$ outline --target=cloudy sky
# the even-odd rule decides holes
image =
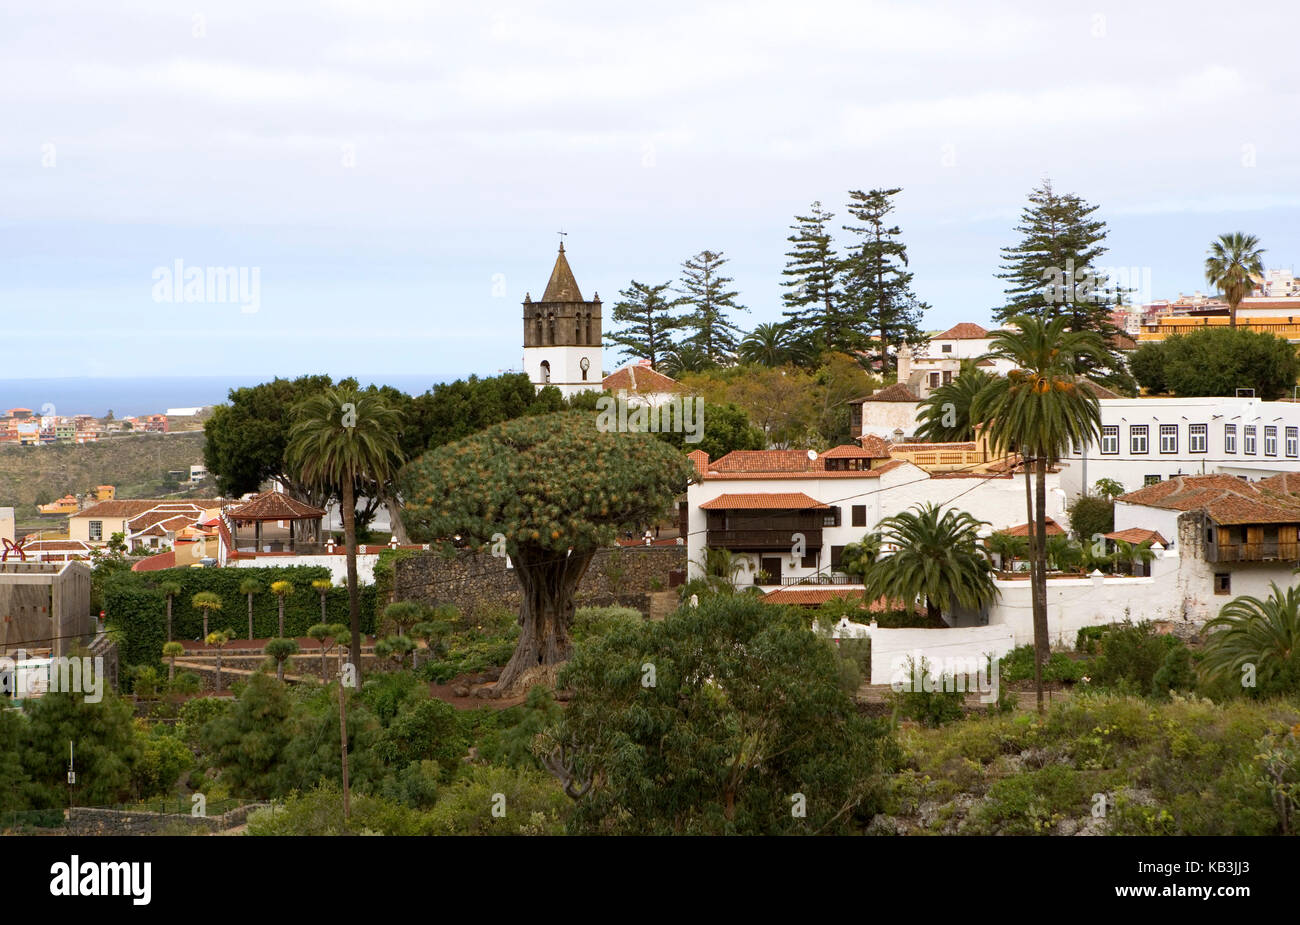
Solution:
[[[555,3],[508,5],[361,0],[292,4],[269,0],[82,2],[7,0],[0,37],[0,295],[5,331],[0,377],[391,372],[445,379],[520,366],[522,296],[545,288],[561,228],[580,287],[611,304],[628,282],[675,279],[683,259],[706,247],[725,252],[752,322],[778,319],[788,224],[815,199],[842,214],[846,190],[901,186],[897,212],[931,328],[987,319],[1002,290],[994,274],[1028,191],[1044,178],[1097,204],[1111,231],[1108,265],[1133,268],[1155,298],[1202,288],[1201,259],[1215,234],[1241,229],[1260,235],[1271,267],[1294,267],[1300,210],[1297,56],[1285,46],[1300,20],[1292,4],[1092,3]],[[183,267],[244,267],[260,283],[255,304],[168,302],[158,286],[180,259]]]

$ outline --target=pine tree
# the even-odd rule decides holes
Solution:
[[[682,326],[692,332],[683,342],[699,347],[712,362],[728,361],[736,351],[740,329],[728,320],[726,310],[749,311],[735,302],[738,291],[726,289],[734,279],[721,275],[721,268],[727,261],[720,252],[704,250],[683,263],[682,285],[679,291],[683,297],[682,302],[693,307],[693,311],[682,319]]]
[[[809,215],[795,217],[796,224],[789,227],[794,233],[786,239],[794,246],[785,255],[790,258],[782,274],[790,278],[781,284],[791,291],[783,293],[783,301],[788,310],[782,314],[789,318],[792,331],[800,337],[817,341],[827,349],[844,351],[860,345],[852,342],[854,332],[843,324],[840,284],[840,261],[833,247],[829,224],[835,214],[824,210],[819,200],[811,204]]]
[[[1047,179],[1031,192],[1016,230],[1023,237],[1018,245],[1002,248],[1002,271],[996,277],[1007,281],[1005,305],[994,310],[994,317],[1003,324],[1018,314],[1047,319],[1067,315],[1069,331],[1090,331],[1099,335],[1107,346],[1108,360],[1102,365],[1086,359],[1085,375],[1128,391],[1133,387],[1123,359],[1114,347],[1114,339],[1121,332],[1111,316],[1122,297],[1106,277],[1099,276],[1094,263],[1106,252],[1106,223],[1092,217],[1098,208],[1074,194],[1058,194]]]
[[[632,280],[628,288],[619,292],[622,300],[614,305],[611,318],[614,322],[626,326],[608,334],[608,339],[622,347],[622,354],[631,358],[648,360],[653,368],[657,368],[666,352],[672,348],[671,332],[682,326],[682,320],[673,314],[683,304],[683,300],[666,296],[671,290],[671,282],[654,285],[648,285]]]
[[[853,324],[865,337],[876,336],[882,372],[886,371],[891,363],[889,348],[901,342],[918,343],[925,339],[920,327],[921,316],[930,306],[917,300],[909,288],[913,275],[908,269],[907,247],[900,241],[901,229],[885,222],[894,207],[892,199],[901,188],[866,191],[850,191],[847,209],[861,224],[857,226],[844,225],[844,230],[862,235],[862,243],[850,251],[843,263],[847,323]]]

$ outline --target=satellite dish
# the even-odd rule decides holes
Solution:
[[[816,451],[811,449],[807,451],[807,456],[810,461],[814,461],[819,457]]]

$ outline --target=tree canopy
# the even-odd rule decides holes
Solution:
[[[1273,400],[1290,395],[1300,375],[1300,360],[1295,347],[1284,338],[1247,329],[1218,326],[1198,329],[1186,334],[1169,336],[1165,340],[1143,344],[1133,357],[1131,368],[1140,385],[1153,394],[1168,393],[1183,396],[1234,396],[1242,388],[1253,389],[1258,398]]]

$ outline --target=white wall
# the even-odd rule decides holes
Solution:
[[[1141,488],[1147,475],[1159,476],[1163,480],[1176,475],[1194,475],[1224,472],[1256,479],[1283,472],[1300,472],[1300,444],[1295,455],[1286,456],[1286,427],[1296,427],[1300,433],[1300,404],[1289,402],[1270,402],[1241,398],[1208,397],[1202,398],[1144,398],[1100,399],[1102,427],[1119,427],[1119,453],[1102,455],[1100,442],[1087,447],[1086,477],[1089,488],[1102,478],[1114,479],[1130,491]],[[1072,498],[1084,488],[1084,465],[1082,452],[1072,452],[1063,459],[1062,486]],[[1178,427],[1178,445],[1176,454],[1160,453],[1159,428],[1161,424]],[[1207,447],[1204,453],[1191,453],[1189,445],[1189,426],[1195,424],[1207,424]],[[1148,427],[1148,453],[1131,453],[1130,427],[1143,425]],[[1265,455],[1265,427],[1277,427],[1277,456]],[[1225,425],[1236,426],[1236,452],[1228,453],[1225,447]],[[1255,454],[1245,453],[1245,426],[1256,427]]]
[[[914,436],[917,426],[917,413],[921,402],[905,402],[863,401],[861,405],[862,411],[862,433],[875,435],[891,440],[895,435],[895,430],[901,428],[906,439]]]
[[[789,556],[783,556],[782,577],[807,577],[830,572],[831,547],[856,543],[876,528],[880,521],[918,504],[932,503],[968,512],[980,520],[988,521],[987,533],[1026,522],[1024,477],[932,477],[924,470],[908,462],[876,477],[847,478],[767,479],[707,479],[688,488],[689,527],[688,552],[690,577],[698,577],[706,541],[707,513],[700,505],[723,494],[797,492],[842,509],[841,527],[823,527],[823,543],[817,568],[790,565]],[[1050,473],[1048,477],[1048,514],[1065,526],[1064,497],[1057,489],[1058,474]],[[866,525],[852,527],[852,506],[865,505]],[[751,582],[759,557],[750,555],[751,569],[739,577],[742,584]]]
[[[240,568],[276,568],[298,566],[323,566],[329,569],[331,578],[336,585],[346,586],[347,574],[347,561],[345,555],[336,553],[332,555],[264,556],[253,559],[236,558],[228,560],[224,565]],[[373,571],[378,559],[378,554],[357,554],[357,575],[359,584],[371,584],[374,580]]]
[[[1013,635],[1006,626],[988,626],[941,629],[871,627],[869,633],[871,640],[871,684],[891,684],[895,679],[897,670],[907,671],[907,659],[922,658],[937,671],[947,659],[969,659],[990,656],[1001,659],[1016,646]]]
[[[549,384],[556,386],[565,397],[589,390],[601,390],[604,374],[602,370],[602,348],[598,345],[556,345],[524,348],[524,370],[539,390],[545,384],[541,365],[543,361],[549,362],[551,372]],[[585,357],[590,361],[586,379],[584,382],[580,362]]]

